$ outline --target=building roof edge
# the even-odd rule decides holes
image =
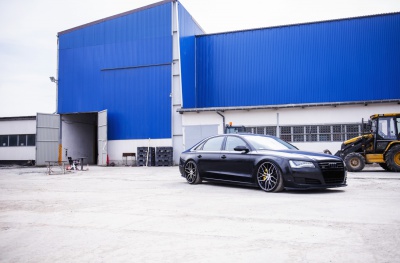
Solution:
[[[230,111],[247,110],[245,111],[254,110],[258,110],[271,109],[273,110],[287,108],[297,108],[320,107],[325,107],[330,106],[334,107],[348,105],[362,105],[367,106],[368,104],[391,103],[395,103],[400,104],[400,99],[393,99],[389,100],[373,100],[357,101],[337,102],[315,103],[290,104],[269,105],[249,106],[243,106],[221,107],[197,108],[186,108],[181,108],[176,111],[182,114],[188,112],[197,112],[195,113],[211,111],[217,112],[217,111],[221,112]]]
[[[148,9],[168,3],[175,2],[178,0],[164,0],[159,2],[158,2],[148,5],[141,7],[128,11],[111,16],[101,19],[97,20],[78,26],[65,30],[59,32],[58,35],[59,36],[85,27],[97,24],[113,19],[124,16],[141,11]]]

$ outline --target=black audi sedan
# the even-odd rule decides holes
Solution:
[[[202,180],[209,181],[240,184],[258,187],[267,192],[279,192],[285,189],[309,189],[342,187],[346,186],[347,171],[341,158],[326,154],[301,151],[294,146],[274,136],[250,134],[225,134],[210,137],[203,140],[181,154],[179,167],[181,176],[185,178],[189,184],[199,184]]]

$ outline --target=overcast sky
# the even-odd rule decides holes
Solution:
[[[49,76],[57,76],[57,33],[64,30],[90,22],[157,2],[157,0],[0,0],[0,117],[36,115],[37,112],[52,113],[56,111],[56,85],[49,80]],[[400,0],[248,0],[244,1],[222,0],[180,0],[182,4],[207,33],[211,33],[290,24],[395,12],[400,12]]]

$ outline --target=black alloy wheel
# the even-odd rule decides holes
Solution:
[[[362,170],[365,166],[365,159],[361,154],[353,152],[353,153],[348,154],[344,159],[344,162],[348,171],[353,172],[357,172]]]
[[[186,179],[189,184],[197,184],[201,182],[201,179],[198,171],[197,164],[193,161],[191,160],[187,162],[186,163],[184,167],[184,174]]]
[[[259,166],[257,170],[257,182],[260,188],[265,191],[268,192],[278,192],[282,191],[284,187],[283,184],[283,180],[282,175],[279,168],[273,163],[272,162],[264,161]]]

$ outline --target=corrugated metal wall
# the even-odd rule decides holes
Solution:
[[[192,17],[179,2],[178,14],[179,12],[179,25],[180,47],[181,72],[182,84],[183,90],[182,88],[183,107],[188,108],[195,107],[196,96],[195,81],[195,35],[204,34],[204,32],[197,24]]]
[[[171,103],[170,99],[171,85],[172,42],[171,16],[172,4],[168,2],[152,7],[102,21],[64,32],[59,33],[59,52],[58,113],[85,112],[108,109],[108,140],[127,139],[162,138],[171,138]]]
[[[196,37],[197,102],[193,107],[216,107],[266,105],[302,103],[333,102],[396,99],[400,99],[400,13],[385,15],[291,26],[202,36]]]

